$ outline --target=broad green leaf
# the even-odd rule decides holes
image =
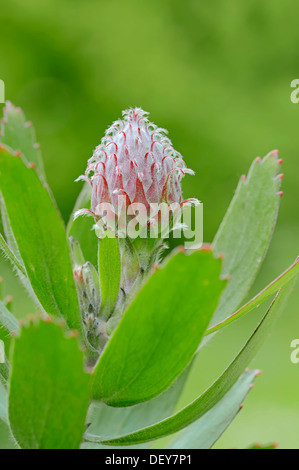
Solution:
[[[245,371],[222,399],[211,409],[199,419],[180,432],[179,436],[173,441],[169,447],[171,449],[209,449],[220,437],[233,420],[240,410],[243,403],[251,387],[257,371]]]
[[[226,394],[239,378],[258,350],[269,332],[273,320],[277,314],[283,307],[291,290],[289,285],[280,290],[257,328],[251,336],[243,348],[234,360],[221,376],[201,395],[191,403],[167,419],[161,421],[155,425],[149,426],[141,430],[121,436],[119,438],[100,441],[105,445],[132,445],[160,438],[177,432],[196,421],[215,406]]]
[[[64,317],[70,328],[81,329],[81,318],[73,275],[68,244],[62,221],[53,204],[47,189],[42,185],[34,168],[27,167],[20,157],[13,156],[4,148],[0,148],[0,188],[11,227],[29,279],[33,289],[41,305],[47,313]]]
[[[130,407],[120,408],[111,407],[101,402],[94,402],[90,408],[87,421],[89,425],[87,431],[84,436],[86,440],[101,439],[107,439],[131,432],[157,422],[171,415],[172,414],[180,396],[188,375],[190,368],[189,366],[165,392],[149,401],[136,405]]]
[[[20,151],[27,162],[35,164],[39,174],[43,181],[45,181],[45,173],[40,149],[39,145],[36,141],[35,131],[34,130],[31,122],[26,121],[24,114],[20,108],[14,106],[11,102],[7,101],[4,110],[4,117],[1,126],[1,142],[15,151]]]
[[[298,256],[294,263],[284,272],[273,281],[265,288],[258,294],[247,303],[238,310],[232,315],[223,321],[208,329],[205,334],[208,335],[215,332],[231,323],[240,318],[252,310],[257,307],[270,296],[277,292],[279,289],[287,284],[295,277],[299,274],[299,258]]]
[[[112,313],[120,290],[121,268],[121,264],[120,251],[118,239],[114,236],[110,237],[106,236],[99,240],[98,255],[98,262],[100,279],[101,299],[101,312],[107,319]],[[112,231],[110,234],[113,235]]]
[[[95,399],[101,400],[112,406],[128,406],[148,400],[163,392],[188,365],[200,342],[215,310],[220,294],[227,282],[220,280],[221,260],[214,258],[212,252],[197,251],[188,256],[180,252],[171,257],[167,263],[153,274],[143,286],[128,308],[100,358],[94,372],[93,395]]]
[[[77,240],[80,245],[82,251],[84,255],[85,260],[91,262],[95,267],[97,266],[98,246],[98,239],[93,228],[94,222],[92,218],[88,217],[80,217],[74,220],[74,216],[75,212],[83,208],[90,208],[91,188],[87,182],[83,187],[78,197],[67,226],[67,233],[68,237],[72,237]]]
[[[232,314],[238,307],[248,292],[257,274],[267,250],[273,231],[277,216],[280,198],[279,191],[281,180],[278,174],[280,164],[276,152],[272,152],[263,159],[254,161],[245,180],[241,178],[235,194],[213,242],[214,253],[224,253],[223,269],[222,274],[231,276],[231,281],[227,286],[223,293],[212,321],[213,326]]]
[[[79,447],[82,438],[89,401],[90,389],[90,375],[84,372],[84,359],[75,337],[65,338],[62,327],[53,323],[40,321],[30,322],[27,327],[22,328],[20,336],[14,340],[11,360],[12,364],[12,370],[9,389],[9,419],[13,434],[21,448],[28,449],[75,449]]]

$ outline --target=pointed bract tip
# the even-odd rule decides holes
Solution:
[[[76,338],[80,335],[79,334],[78,330],[71,330],[70,333],[70,337],[75,338]]]
[[[255,373],[255,377],[257,377],[263,373],[263,371],[261,370],[257,370]]]
[[[278,155],[279,154],[279,150],[278,149],[274,149],[272,152],[273,155]]]
[[[201,250],[202,251],[211,252],[212,250],[212,245],[207,243],[206,243],[202,245]]]

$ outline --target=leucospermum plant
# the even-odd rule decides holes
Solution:
[[[40,153],[31,124],[27,122],[21,110],[7,102],[2,122],[0,156],[0,183],[3,230],[0,240],[1,250],[38,306],[39,314],[19,322],[11,312],[11,303],[5,298],[0,303],[0,338],[5,347],[5,360],[0,366],[0,418],[5,424],[14,446],[26,449],[59,448],[96,449],[154,447],[158,438],[175,435],[168,443],[169,449],[211,448],[238,412],[259,371],[246,369],[268,331],[273,319],[284,304],[299,270],[299,258],[279,276],[247,303],[242,304],[256,276],[267,249],[276,220],[281,193],[281,164],[276,151],[254,161],[247,176],[241,177],[235,195],[212,243],[178,248],[165,256],[167,237],[176,230],[183,232],[186,226],[181,217],[186,209],[195,211],[199,203],[195,198],[182,198],[181,178],[193,172],[187,168],[183,158],[173,147],[165,131],[152,124],[141,108],[130,109],[110,127],[88,161],[85,173],[79,178],[84,184],[66,229],[48,185]],[[256,329],[237,356],[213,384],[188,405],[175,411],[194,360],[212,335],[251,311],[272,295],[273,300]]]

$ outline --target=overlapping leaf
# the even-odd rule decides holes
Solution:
[[[250,390],[257,371],[245,371],[238,380],[227,393],[215,406],[199,419],[180,432],[179,436],[171,443],[169,449],[208,449],[212,447],[215,442],[219,439],[222,434],[231,423],[240,410],[244,400]]]
[[[183,253],[178,253],[169,259],[163,269],[159,269],[150,277],[128,308],[102,355],[95,369],[93,392],[94,398],[115,406],[128,406],[148,400],[164,391],[185,368],[193,356],[210,321],[226,281],[220,280],[221,260],[214,258],[212,252],[199,251],[187,256]]]

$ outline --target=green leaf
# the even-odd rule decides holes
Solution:
[[[53,204],[47,189],[42,185],[34,168],[27,167],[19,157],[12,156],[6,149],[0,147],[0,188],[11,227],[29,279],[33,289],[41,305],[47,313],[64,317],[70,328],[81,329],[81,318],[76,290],[74,282],[69,250],[63,223]]]
[[[31,122],[26,121],[24,114],[20,108],[14,106],[11,102],[7,101],[4,110],[4,117],[1,126],[1,142],[15,151],[20,151],[27,162],[35,165],[39,174],[43,181],[46,180],[42,158],[39,146],[36,142],[35,132]]]
[[[5,258],[9,260],[13,268],[14,268],[18,271],[24,276],[26,276],[26,272],[25,269],[18,259],[9,247],[1,233],[0,235],[0,249],[2,252]]]
[[[109,451],[113,449],[130,449],[128,450],[137,449],[145,449],[149,448],[149,444],[148,443],[136,445],[137,446],[107,446],[100,444],[85,441],[81,444],[80,449],[89,450],[93,449],[102,450],[109,450]]]
[[[165,392],[149,401],[136,405],[130,407],[120,408],[111,407],[101,402],[93,402],[88,414],[88,430],[84,436],[86,440],[103,439],[111,438],[137,430],[157,422],[171,415],[177,403],[189,373],[190,367],[188,367]]]
[[[220,437],[233,420],[240,410],[244,400],[251,388],[253,381],[257,374],[257,371],[245,371],[222,399],[210,410],[199,419],[180,432],[179,436],[173,441],[169,447],[171,449],[210,449],[213,445]]]
[[[101,312],[107,319],[112,314],[120,290],[121,268],[121,263],[119,243],[117,239],[111,231],[109,235],[99,240],[98,255],[98,262],[100,279],[101,299]]]
[[[254,160],[246,179],[241,178],[235,194],[213,242],[214,253],[221,253],[225,254],[222,274],[231,276],[231,281],[227,286],[223,293],[212,321],[213,326],[232,314],[238,307],[248,292],[257,274],[268,247],[276,221],[280,198],[279,191],[281,180],[277,174],[280,166],[276,151],[272,152],[262,160]]]
[[[226,394],[236,382],[256,353],[263,342],[270,329],[273,320],[284,304],[291,290],[290,286],[286,286],[280,290],[259,325],[235,359],[220,377],[201,395],[191,403],[181,410],[167,419],[161,421],[155,425],[150,426],[138,431],[121,436],[119,438],[107,440],[102,440],[102,443],[108,445],[133,445],[166,436],[174,433],[193,423],[214,407]]]
[[[5,421],[3,422],[8,423],[8,408],[7,391],[5,387],[0,380],[0,420]]]
[[[75,212],[81,209],[90,207],[91,191],[90,186],[87,182],[83,187],[78,197],[67,226],[67,233],[68,237],[72,237],[77,240],[80,246],[84,256],[85,260],[91,262],[95,267],[97,266],[98,244],[98,239],[93,229],[94,221],[91,217],[80,217],[74,220],[74,216]]]
[[[259,449],[263,449],[261,450],[269,449],[273,450],[278,448],[278,444],[276,443],[271,443],[264,445],[258,444],[260,443],[256,443],[251,446],[247,448],[251,450],[254,449],[254,450]]]
[[[299,274],[299,258],[298,256],[294,263],[284,272],[273,281],[265,288],[253,298],[238,310],[232,315],[228,317],[223,321],[208,329],[205,334],[208,335],[215,332],[224,327],[237,320],[260,305],[264,301],[279,290],[279,289],[287,284],[295,277]]]
[[[20,326],[18,321],[10,311],[6,308],[4,304],[0,301],[0,340],[4,341],[4,343],[7,350],[10,342],[11,335],[15,335],[19,333],[20,329]]]
[[[171,257],[162,269],[158,269],[143,286],[128,308],[100,358],[94,372],[93,395],[95,399],[101,400],[112,406],[128,406],[148,400],[164,391],[186,367],[195,353],[214,312],[221,292],[225,285],[225,281],[220,280],[221,260],[214,258],[212,252],[199,251],[187,256],[181,251]]]
[[[79,447],[83,434],[90,393],[90,375],[84,372],[83,352],[79,350],[76,338],[65,338],[62,327],[53,323],[36,321],[21,329],[20,337],[14,340],[11,362],[12,362],[12,370],[9,389],[9,418],[13,434],[21,448],[30,449],[75,449]]]

